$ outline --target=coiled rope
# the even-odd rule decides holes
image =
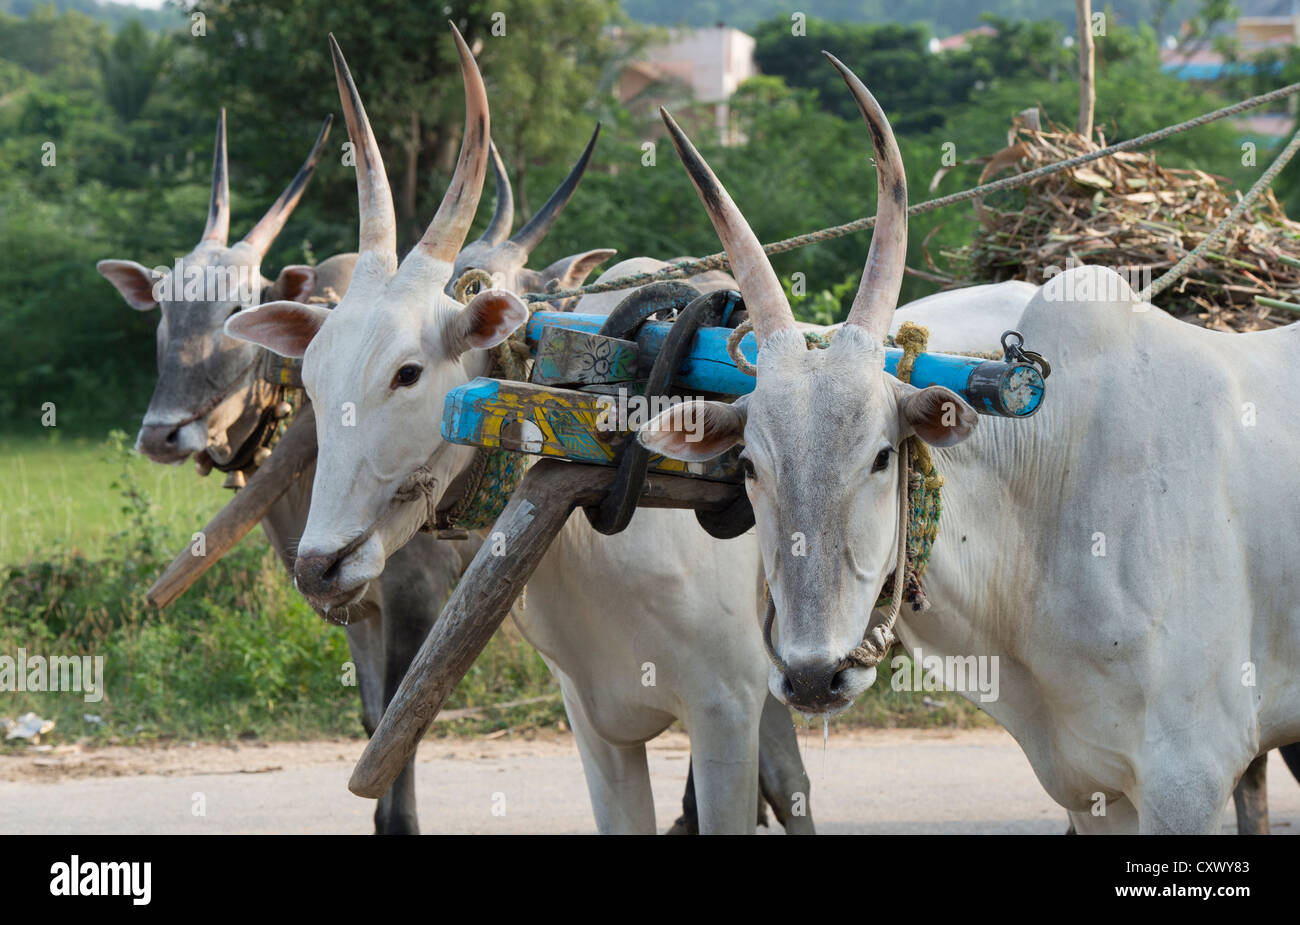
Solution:
[[[999,192],[1028,185],[1043,177],[1121,152],[1158,142],[1181,133],[1299,93],[1300,83],[1294,83],[1211,112],[1101,149],[942,197],[929,200],[909,207],[907,215],[913,216]],[[709,270],[730,268],[724,251],[689,261],[680,261],[656,271],[629,275],[568,290],[526,293],[521,298],[527,302],[554,302],[588,294],[634,288],[652,282],[691,276]],[[772,255],[831,240],[871,228],[877,217],[872,216],[764,245],[765,254]]]

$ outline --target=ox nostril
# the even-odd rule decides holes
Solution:
[[[781,683],[781,689],[783,697],[787,702],[793,702],[796,696],[795,690],[788,676],[782,676]]]
[[[329,593],[339,578],[342,564],[342,556],[337,551],[321,555],[300,556],[295,560],[294,575],[299,590],[308,595],[320,595]]]
[[[843,673],[835,663],[813,662],[807,664],[788,666],[781,690],[791,704],[816,712],[835,703],[843,681]]]
[[[180,428],[176,428],[169,432],[164,440],[168,445],[173,446],[176,444],[179,437]]]

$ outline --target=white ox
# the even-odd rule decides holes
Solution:
[[[773,270],[739,210],[689,141],[665,114],[675,145],[727,251],[760,342],[755,391],[737,404],[704,403],[688,408],[707,436],[693,442],[684,408],[647,423],[641,438],[651,449],[684,459],[703,460],[741,442],[779,636],[770,646],[772,692],[806,713],[832,713],[847,706],[875,680],[876,669],[860,655],[878,595],[894,567],[899,524],[900,442],[913,434],[929,444],[944,485],[942,522],[924,581],[931,609],[902,612],[897,634],[908,649],[943,658],[998,658],[1001,697],[981,705],[1017,738],[1047,793],[1068,810],[1078,831],[1213,832],[1236,780],[1260,753],[1300,738],[1300,584],[1294,573],[1300,478],[1290,463],[1300,445],[1300,428],[1292,411],[1300,328],[1230,335],[1188,326],[1139,301],[1119,275],[1096,266],[1070,270],[1036,292],[1018,322],[1027,342],[1053,360],[1050,392],[1041,413],[1026,421],[977,417],[958,396],[942,388],[915,389],[884,373],[883,341],[897,300],[906,250],[906,189],[901,159],[885,114],[857,77],[832,57],[866,118],[879,167],[879,217],[862,282],[848,320],[826,350],[806,350]],[[804,534],[806,555],[791,554],[793,533]]]
[[[580,515],[569,521],[530,583],[520,630],[545,657],[560,684],[584,765],[598,827],[603,832],[654,832],[655,818],[644,743],[681,718],[690,733],[701,832],[752,832],[760,778],[788,831],[811,831],[807,786],[788,713],[768,698],[757,629],[760,565],[755,540],[711,541],[687,511],[645,511],[622,533],[608,538],[593,531]],[[427,520],[426,499],[439,499],[471,463],[473,450],[441,441],[437,425],[447,392],[488,370],[489,351],[528,317],[524,304],[508,290],[489,287],[462,306],[444,292],[475,213],[489,155],[489,120],[486,97],[474,58],[456,32],[467,92],[467,125],[455,176],[425,236],[399,265],[391,194],[375,138],[338,46],[330,39],[343,106],[356,156],[360,217],[360,253],[348,292],[333,312],[294,302],[269,303],[231,318],[227,331],[286,355],[303,356],[303,378],[317,410],[319,453],[309,517],[295,564],[299,587],[320,607],[347,606],[381,575],[387,561]],[[787,745],[779,761],[759,763],[759,730],[765,702]]]

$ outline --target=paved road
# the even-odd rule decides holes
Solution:
[[[0,833],[369,833],[373,804],[350,795],[345,784],[363,743],[346,741],[291,744],[66,750],[0,758]],[[805,741],[805,761],[812,780],[812,807],[821,833],[1059,833],[1065,829],[1064,813],[1047,798],[1013,739],[999,729],[952,732],[882,731],[834,732],[825,748],[817,729]],[[536,738],[435,740],[419,749],[418,794],[422,830],[443,833],[579,833],[595,831],[579,759],[569,735],[548,735]],[[660,831],[676,818],[687,769],[688,744],[684,735],[668,734],[651,744],[650,759]],[[1275,834],[1300,834],[1300,788],[1275,754],[1269,766],[1270,804]],[[1222,831],[1236,830],[1229,811]]]

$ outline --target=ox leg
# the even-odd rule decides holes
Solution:
[[[699,835],[698,813],[695,790],[693,763],[688,761],[688,775],[682,800],[682,814],[667,831],[667,835]]]
[[[759,718],[761,704],[750,705],[737,700],[688,705],[683,718],[690,735],[700,834],[754,834],[755,807],[758,801],[759,761]]]
[[[805,770],[799,750],[796,731],[788,709],[768,693],[765,697],[761,716],[759,750],[759,784],[761,793],[787,834],[815,834],[810,803],[810,782]]]
[[[1254,758],[1234,790],[1233,796],[1239,835],[1269,835],[1266,776],[1268,753],[1266,752]]]
[[[460,550],[453,544],[420,534],[389,559],[382,581],[383,661],[383,701],[385,709],[400,685],[414,656],[427,636],[464,565]],[[378,800],[374,817],[376,834],[419,834],[415,789],[415,760],[413,755],[388,790]]]
[[[655,811],[645,745],[617,746],[606,741],[597,734],[579,699],[570,693],[568,680],[551,666],[560,682],[566,711],[580,755],[598,832],[602,834],[656,834]]]
[[[1146,770],[1138,776],[1138,792],[1134,801],[1138,808],[1140,834],[1216,834],[1219,830],[1221,814],[1231,794],[1233,774],[1231,770],[1225,775],[1212,759],[1201,759],[1193,747],[1178,747],[1173,743],[1168,743],[1170,747],[1144,761],[1139,767]]]

